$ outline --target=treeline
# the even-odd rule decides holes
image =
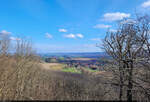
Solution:
[[[14,100],[18,99],[29,98],[24,91],[30,89],[29,85],[30,85],[28,81],[31,81],[28,79],[32,79],[33,76],[31,75],[35,75],[36,69],[32,67],[36,67],[39,60],[32,48],[32,44],[29,40],[25,39],[20,39],[13,41],[10,39],[10,35],[1,33],[0,36],[0,100]]]

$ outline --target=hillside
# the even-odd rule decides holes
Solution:
[[[81,52],[83,53],[79,52],[81,53],[41,53],[37,54],[40,55],[42,57],[54,57],[52,56],[59,57],[77,57],[90,58],[94,58],[105,57],[103,56],[108,57],[108,55],[104,52]]]

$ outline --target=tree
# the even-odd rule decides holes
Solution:
[[[9,34],[2,34],[4,33],[0,34],[0,54],[3,55],[7,55],[8,53],[9,48],[10,44],[10,39]]]
[[[115,63],[118,68],[119,74],[117,73],[114,74],[119,76],[119,82],[120,92],[119,99],[122,100],[123,92],[123,88],[124,86],[127,87],[127,92],[126,96],[128,101],[132,101],[133,80],[133,72],[135,68],[135,64],[139,58],[139,56],[147,40],[148,32],[148,27],[149,23],[148,21],[144,22],[143,21],[148,18],[145,16],[135,19],[126,19],[120,22],[117,32],[110,32],[108,31],[103,43],[103,47],[104,51],[114,59]],[[115,68],[111,70],[116,73]]]
[[[138,55],[138,57],[139,59],[137,64],[141,67],[143,68],[139,70],[141,71],[136,77],[137,80],[133,81],[136,85],[136,86],[142,90],[141,94],[142,93],[144,93],[145,97],[150,101],[150,86],[149,88],[150,84],[150,16],[146,15],[142,17],[138,17],[138,21],[140,22],[140,25],[143,30],[145,43],[144,44],[142,48],[142,49]]]

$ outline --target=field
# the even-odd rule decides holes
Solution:
[[[61,70],[62,70],[62,69],[65,65],[64,64],[56,63],[47,63],[43,62],[45,63],[40,63],[43,67],[43,68],[51,70],[57,70],[55,71]]]
[[[73,73],[81,73],[81,70],[74,67],[67,67],[67,65],[66,64],[56,63],[40,63],[43,67],[45,69],[56,71],[68,72]],[[93,70],[89,68],[84,68],[88,71],[93,72],[98,72],[98,70]]]
[[[77,73],[81,73],[81,71],[76,69],[77,68],[71,67],[73,68],[63,68],[62,71],[65,72]]]

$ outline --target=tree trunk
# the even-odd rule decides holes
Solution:
[[[122,101],[123,91],[123,86],[121,81],[120,87],[120,91],[119,100]],[[121,77],[120,76],[120,78],[121,78]]]
[[[123,69],[121,69],[125,67],[125,66],[124,64],[122,68],[121,65],[121,63],[119,63],[119,67],[120,75],[120,87],[119,100],[122,101],[123,91]]]
[[[132,101],[132,87],[133,89],[132,76],[133,66],[133,62],[131,60],[130,65],[130,67],[128,71],[129,76],[128,77],[128,84],[127,97],[127,101],[130,102]]]

